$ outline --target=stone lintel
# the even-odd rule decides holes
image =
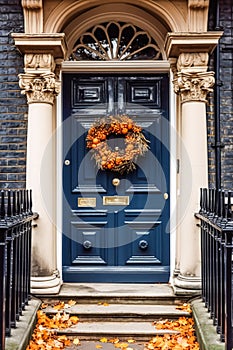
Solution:
[[[55,34],[49,33],[35,34],[15,33],[11,33],[12,36],[15,42],[15,45],[19,50],[22,54],[52,54],[55,60],[58,59],[65,59],[67,52],[67,47],[65,39],[65,33],[53,33]]]
[[[223,31],[211,31],[207,32],[196,33],[188,32],[172,32],[168,33],[165,42],[165,50],[168,58],[173,57],[178,57],[182,53],[186,53],[205,52],[211,54],[217,45],[219,40],[223,33]]]

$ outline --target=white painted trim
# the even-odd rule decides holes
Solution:
[[[172,79],[173,81],[173,75],[171,71],[170,75],[169,92],[169,105],[170,127],[170,281],[172,281],[173,275],[173,271],[175,270],[176,252],[176,236],[177,232],[176,228],[177,224],[176,208],[177,204],[176,198],[177,186],[177,151],[176,147],[177,143],[177,139],[176,134],[177,136],[176,113],[176,96],[173,87]]]
[[[163,60],[152,60],[130,61],[108,61],[102,61],[98,62],[94,61],[64,61],[62,64],[62,72],[75,72],[79,73],[80,72],[84,73],[89,72],[95,72],[102,73],[106,72],[113,73],[142,73],[146,72],[155,73],[169,73],[170,69],[170,65],[169,61]]]
[[[68,61],[62,63],[62,72],[78,73],[79,72],[85,73],[90,72],[107,72],[111,73],[115,72],[142,73],[146,72],[161,73],[170,73],[169,93],[170,139],[170,148],[172,153],[170,156],[170,218],[170,226],[172,229],[170,233],[170,281],[172,281],[173,273],[175,268],[176,248],[176,194],[177,190],[176,171],[176,161],[177,157],[176,146],[176,96],[172,87],[172,74],[170,71],[170,65],[168,61],[155,61],[115,62],[111,61],[105,62],[86,62],[82,61],[78,62],[66,62]],[[58,270],[62,273],[62,210],[62,173],[61,169],[63,164],[62,159],[62,134],[61,130],[62,118],[62,91],[57,100],[57,130],[59,129],[57,140],[57,262]]]
[[[62,167],[63,163],[62,158],[62,92],[57,96],[56,105],[56,132],[55,130],[56,138],[56,172],[57,176],[56,177],[57,181],[56,186],[56,248],[57,268],[60,274],[61,281],[62,279],[62,216]]]

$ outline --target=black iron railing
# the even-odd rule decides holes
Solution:
[[[216,332],[220,335],[220,340],[225,343],[225,350],[232,350],[233,346],[232,311],[232,257],[233,247],[232,243],[233,235],[233,222],[231,205],[232,197],[232,192],[228,191],[209,189],[201,189],[200,202],[200,212],[195,216],[200,219],[201,237],[202,271],[202,298],[216,328]]]
[[[30,298],[30,281],[31,259],[31,234],[32,220],[37,218],[38,214],[32,214],[32,195],[31,191],[25,190],[17,191],[1,191],[0,194],[0,349],[5,350],[5,337],[11,335],[11,329],[17,326],[17,323]]]

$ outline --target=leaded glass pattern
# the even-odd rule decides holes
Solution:
[[[101,60],[105,61],[112,60],[161,60],[162,56],[161,51],[154,39],[150,35],[149,33],[130,23],[111,21],[113,22],[104,23],[96,25],[88,31],[81,35],[75,44],[69,59],[73,61],[88,60]]]

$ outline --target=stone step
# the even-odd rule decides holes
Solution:
[[[48,302],[51,300],[62,300],[66,301],[73,299],[79,303],[96,304],[99,302],[106,302],[110,304],[115,304],[119,303],[124,304],[149,304],[158,305],[165,304],[169,305],[180,304],[188,299],[184,297],[178,297],[174,295],[173,288],[168,284],[129,284],[113,283],[109,284],[97,283],[64,283],[61,288],[59,295],[43,295],[43,301]]]
[[[91,321],[105,319],[106,322],[111,320],[118,321],[134,321],[143,320],[152,321],[160,319],[175,319],[183,316],[188,317],[191,315],[187,312],[182,310],[178,310],[176,305],[152,305],[144,304],[146,305],[124,304],[104,304],[106,305],[98,304],[76,304],[68,308],[66,307],[60,310],[73,315],[77,315],[81,321]],[[58,313],[56,309],[49,305],[43,311],[50,315]]]
[[[166,330],[157,330],[154,325],[150,322],[105,322],[100,321],[96,322],[80,322],[76,325],[66,329],[57,330],[57,334],[64,334],[78,337],[79,339],[92,340],[98,340],[101,338],[114,338],[127,339],[132,338],[136,340],[148,340],[157,335],[172,334],[177,333],[176,331]]]

